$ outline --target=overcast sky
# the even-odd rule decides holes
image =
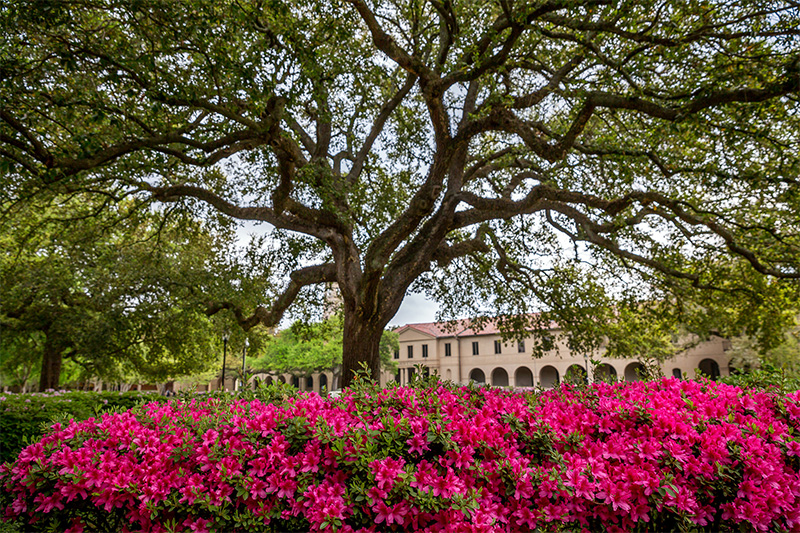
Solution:
[[[400,308],[395,316],[387,326],[398,326],[413,323],[431,322],[435,321],[435,317],[438,310],[438,305],[434,302],[427,299],[422,294],[410,293],[406,296]],[[257,235],[262,232],[270,232],[272,227],[268,224],[249,221],[240,222],[236,231],[238,244],[244,247],[249,242],[252,235]],[[287,325],[282,323],[281,328]]]
[[[439,306],[436,303],[426,299],[424,295],[413,293],[409,293],[405,297],[401,306],[394,318],[389,323],[390,326],[397,326],[412,323],[431,322],[435,321],[435,316]]]

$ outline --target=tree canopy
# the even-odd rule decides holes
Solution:
[[[344,315],[344,382],[362,360],[377,374],[379,338],[410,287],[440,299],[448,313],[498,315],[505,326],[521,328],[520,315],[561,322],[577,346],[597,343],[598,324],[622,306],[649,308],[698,328],[744,329],[769,341],[774,324],[787,322],[783,303],[796,298],[798,271],[800,27],[797,4],[789,1],[671,0],[425,0],[182,0],[106,0],[43,2],[8,0],[0,9],[0,168],[3,194],[27,199],[44,190],[93,192],[111,200],[127,197],[272,225],[269,252],[273,289],[248,307],[221,300],[208,310],[228,309],[243,327],[272,326],[313,287],[336,281],[341,291]]]

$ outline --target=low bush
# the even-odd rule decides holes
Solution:
[[[768,362],[763,362],[760,368],[745,372],[719,377],[718,381],[743,388],[773,390],[776,392],[788,393],[800,390],[800,377],[793,373],[787,372],[784,368],[775,366]]]
[[[104,412],[128,409],[147,400],[159,399],[155,393],[127,392],[117,392],[51,391],[43,393],[21,394],[0,394],[0,463],[13,460],[25,446],[39,439],[54,420],[83,420]]]
[[[363,382],[330,401],[313,394],[274,393],[269,400],[225,397],[153,403],[128,411],[53,426],[52,431],[0,470],[0,502],[6,519],[24,527],[64,531],[410,531],[666,531],[797,531],[800,527],[800,393],[749,392],[726,384],[665,379],[654,382],[601,384],[580,388],[566,386],[539,394],[453,386],[426,381],[413,387],[379,387]]]

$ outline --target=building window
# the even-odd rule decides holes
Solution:
[[[428,346],[429,345],[426,344],[422,345],[422,356],[423,358],[427,358],[428,356]]]
[[[678,379],[681,379],[682,377],[682,373],[680,369],[678,368],[674,368],[672,371],[673,376]]]
[[[501,352],[501,341],[497,340],[495,340],[494,343],[494,353],[496,354],[500,354]]]
[[[525,345],[524,340],[518,342],[518,352],[520,353],[524,353],[525,351]]]
[[[445,355],[446,357],[450,357],[452,355],[451,352],[451,344],[449,343],[445,343]]]
[[[552,334],[547,333],[541,336],[543,347],[548,350],[555,348],[555,339]]]
[[[479,342],[476,341],[472,342],[472,354],[474,355],[478,355],[479,352],[478,343]]]
[[[409,346],[407,347],[408,353],[408,357],[409,359],[413,358],[413,346]]]
[[[394,359],[399,359],[400,357],[400,353],[399,349],[394,351]]]

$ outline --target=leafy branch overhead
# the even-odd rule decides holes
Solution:
[[[335,281],[341,290],[344,314],[345,380],[362,360],[377,374],[379,337],[409,288],[428,291],[456,314],[464,310],[510,315],[537,309],[566,326],[585,322],[611,301],[683,303],[664,311],[701,326],[694,310],[725,309],[735,327],[755,331],[781,314],[782,304],[795,298],[798,277],[798,91],[800,87],[800,19],[794,2],[670,1],[395,1],[341,0],[318,2],[283,0],[214,1],[114,0],[30,4],[19,0],[0,7],[4,39],[0,55],[0,161],[4,194],[27,198],[41,190],[90,191],[116,199],[130,195],[272,225],[288,261],[282,263],[285,289],[249,308],[218,302],[208,312],[230,308],[243,326],[274,326],[308,287]]]

